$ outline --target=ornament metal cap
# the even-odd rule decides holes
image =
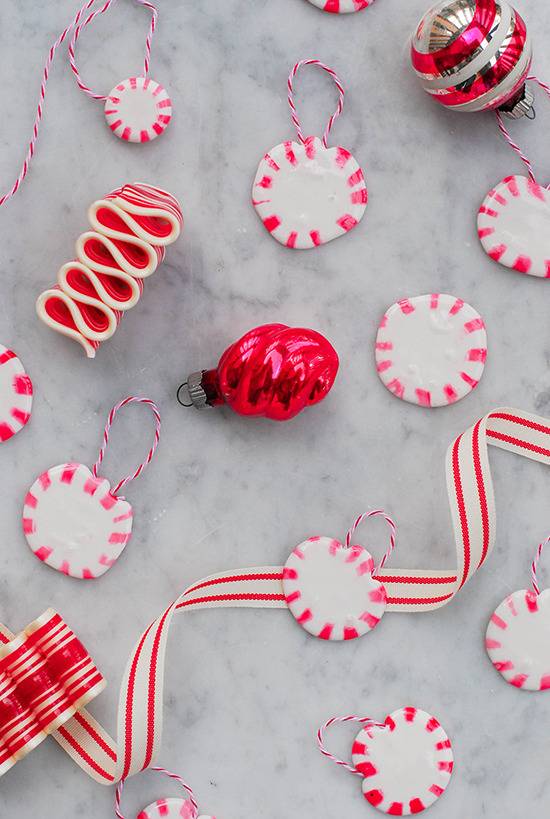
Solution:
[[[209,401],[207,393],[203,385],[203,376],[206,371],[199,371],[190,374],[185,382],[178,387],[177,396],[177,400],[182,406],[189,407],[194,407],[199,410],[212,405]],[[181,393],[184,388],[186,389],[189,402],[185,402],[181,397]]]
[[[517,120],[525,116],[530,119],[535,119],[534,102],[534,93],[531,88],[524,85],[516,97],[501,106],[499,110],[508,118]]]

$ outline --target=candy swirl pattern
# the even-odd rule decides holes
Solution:
[[[92,204],[87,214],[92,229],[81,234],[76,243],[76,260],[64,264],[59,270],[56,284],[38,296],[36,307],[39,318],[52,329],[80,343],[89,358],[94,358],[98,346],[113,335],[124,313],[137,304],[143,291],[144,279],[153,274],[164,258],[166,246],[177,240],[183,224],[183,217],[180,204],[170,193],[143,183],[125,185]]]

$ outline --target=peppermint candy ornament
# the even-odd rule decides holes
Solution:
[[[363,793],[366,800],[379,811],[393,816],[406,816],[421,813],[437,801],[445,792],[453,772],[454,762],[451,742],[447,734],[436,718],[423,710],[412,707],[403,707],[389,714],[383,723],[375,722],[371,718],[352,715],[330,719],[318,731],[317,738],[320,751],[325,756],[363,780]],[[324,732],[334,723],[359,722],[363,726],[352,746],[352,766],[332,755],[324,746]]]
[[[357,225],[364,215],[368,197],[362,169],[349,151],[339,146],[329,148],[327,140],[334,121],[342,113],[345,93],[335,71],[316,59],[307,59],[296,63],[288,79],[288,100],[299,143],[289,140],[279,144],[266,153],[259,165],[252,189],[252,202],[265,228],[278,242],[292,249],[307,249],[326,243],[343,235]],[[293,99],[293,79],[300,68],[306,65],[316,65],[328,72],[337,86],[340,96],[337,109],[330,118],[322,138],[303,135]]]
[[[549,543],[550,537],[538,546],[535,558],[531,566],[532,574],[532,589],[523,589],[512,593],[501,603],[492,616],[487,628],[485,645],[490,659],[496,669],[511,686],[528,691],[550,690],[550,589],[540,590],[537,580],[537,565],[545,545]]]
[[[0,344],[0,443],[6,442],[23,429],[29,421],[31,414],[33,395],[33,385],[20,360],[13,351]]]
[[[387,596],[384,586],[375,576],[385,564],[395,545],[395,523],[381,510],[375,510],[358,517],[346,535],[345,545],[332,538],[324,537],[312,537],[295,548],[283,568],[283,590],[288,607],[299,624],[312,635],[321,639],[338,641],[355,639],[367,633],[377,626],[386,608]],[[363,520],[381,515],[390,527],[390,545],[376,570],[371,554],[360,545],[351,545],[352,535]]]
[[[372,4],[373,0],[309,0],[309,2],[326,12],[336,14],[345,14],[360,11]]]
[[[122,487],[136,478],[151,461],[159,441],[160,433],[160,415],[157,407],[150,399],[139,397],[128,397],[117,404],[111,411],[105,428],[103,444],[92,470],[80,463],[65,463],[52,467],[38,477],[25,497],[22,520],[23,530],[29,546],[36,557],[59,572],[78,579],[93,579],[101,576],[112,567],[130,540],[132,529],[133,513],[131,505],[118,494]],[[122,479],[112,488],[108,480],[97,475],[104,456],[113,420],[120,409],[130,403],[143,403],[150,407],[156,422],[154,442],[144,462],[130,475]]]

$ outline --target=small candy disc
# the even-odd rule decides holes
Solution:
[[[170,98],[165,88],[153,80],[142,77],[132,77],[116,85],[109,94],[105,103],[105,114],[108,125],[115,135],[125,140],[133,142],[146,142],[154,139],[163,133],[170,121],[172,113],[172,106]]]
[[[57,570],[78,579],[91,579],[101,576],[113,565],[130,539],[132,527],[132,508],[128,502],[112,495],[109,482],[105,479],[93,477],[88,467],[82,464],[66,463],[51,468],[37,479],[26,496],[23,513],[23,530],[31,549],[38,558]]]
[[[309,0],[309,2],[327,12],[332,13],[349,13],[359,11],[369,6],[374,0]]]
[[[0,443],[8,440],[25,426],[30,418],[32,403],[33,389],[31,380],[25,371],[21,362],[14,352],[0,344]]]
[[[449,782],[453,768],[453,754],[449,738],[435,717],[421,710],[411,707],[405,707],[394,712],[386,718],[384,728],[366,726],[357,736],[352,749],[353,764],[363,775],[363,793],[368,802],[382,812],[392,815],[403,816],[419,813],[433,804],[444,792]]]
[[[137,819],[215,819],[215,817],[201,816],[197,818],[197,812],[191,801],[179,798],[168,798],[158,800],[143,810],[137,817]]]
[[[533,590],[520,590],[513,593],[502,602],[491,618],[486,633],[486,648],[492,663],[508,683],[523,690],[536,691],[550,689],[550,589],[546,589],[537,596]]]
[[[478,219],[478,234],[485,252],[496,261],[521,273],[539,277],[550,277],[550,192],[529,178],[522,176],[509,176],[504,179],[488,194],[479,210]]]
[[[340,147],[325,148],[318,137],[307,137],[305,144],[289,141],[276,146],[261,160],[254,182],[252,196],[253,204],[266,229],[282,244],[295,249],[305,249],[329,242],[351,230],[363,217],[367,202],[367,191],[362,170],[350,152]]]
[[[388,390],[400,399],[428,407],[442,406],[453,403],[469,394],[478,384],[484,369],[487,352],[487,339],[484,322],[476,310],[462,300],[447,294],[429,294],[399,301],[388,309],[380,324],[376,339],[376,365],[379,376]]]
[[[300,544],[289,557],[283,572],[283,589],[289,609],[298,622],[312,635],[327,640],[347,640],[359,637],[371,630],[377,625],[386,608],[386,593],[383,585],[372,576],[374,565],[372,556],[361,546],[346,547],[338,541],[328,537],[314,537]]]

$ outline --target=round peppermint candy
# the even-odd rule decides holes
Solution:
[[[390,815],[405,816],[419,813],[433,804],[444,792],[449,782],[453,769],[453,755],[450,739],[435,717],[415,707],[405,707],[393,712],[386,718],[384,727],[366,726],[357,736],[352,749],[353,765],[364,775],[363,792],[366,800],[380,811]]]
[[[25,536],[32,551],[38,558],[54,569],[78,579],[92,579],[101,576],[113,565],[124,549],[131,536],[132,524],[132,508],[128,502],[111,494],[109,481],[102,478],[95,478],[85,464],[65,463],[51,468],[37,478],[25,498],[22,523]]]
[[[310,634],[325,640],[348,640],[357,638],[373,629],[378,623],[386,608],[386,594],[384,586],[373,577],[374,561],[369,552],[359,545],[346,547],[337,540],[327,537],[313,537],[296,547],[288,559],[283,570],[283,589],[287,605],[295,618]]]
[[[172,118],[172,105],[171,100],[166,90],[163,86],[151,79],[142,77],[132,77],[116,85],[109,94],[105,103],[105,114],[108,125],[115,135],[127,141],[138,143],[148,142],[163,133]]]
[[[369,6],[374,0],[309,0],[309,2],[327,12],[336,14],[341,13],[350,13],[359,11]]]
[[[525,589],[514,592],[503,601],[491,617],[486,634],[486,649],[494,666],[509,684],[523,690],[536,691],[550,689],[550,588],[537,595],[534,591]]]
[[[215,819],[215,817],[203,816],[197,817],[197,811],[190,800],[178,798],[167,798],[158,800],[143,810],[137,817],[137,819]]]
[[[427,407],[445,406],[463,398],[476,387],[483,373],[487,352],[487,339],[484,322],[478,312],[463,300],[447,294],[429,294],[401,300],[390,307],[382,318],[376,338],[375,353],[377,373],[387,389],[400,399]]]
[[[260,162],[253,186],[252,197],[253,204],[266,229],[281,244],[294,249],[306,249],[323,244],[343,235],[357,225],[364,215],[368,197],[362,169],[349,151],[341,147],[325,148],[318,137],[307,137],[304,144],[290,141],[279,144],[269,151]]]
[[[0,443],[7,441],[23,428],[30,419],[33,396],[33,390],[32,383],[21,362],[14,352],[0,344]]]
[[[529,178],[522,176],[509,176],[504,179],[488,194],[479,210],[478,219],[478,234],[485,252],[493,259],[503,265],[522,273],[538,277],[550,277],[550,191]]]

